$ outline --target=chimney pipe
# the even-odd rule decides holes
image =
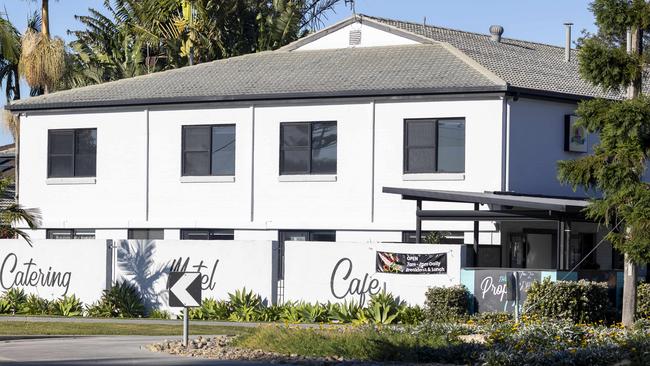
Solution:
[[[570,62],[571,60],[571,43],[572,39],[571,34],[571,28],[573,24],[574,23],[567,22],[569,23],[564,23],[565,27],[566,34],[565,47],[565,62]]]

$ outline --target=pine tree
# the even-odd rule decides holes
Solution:
[[[594,0],[589,9],[594,13],[599,30],[597,35],[587,35],[580,46],[578,55],[581,77],[609,92],[618,92],[622,99],[594,99],[581,102],[576,112],[582,125],[589,131],[599,135],[600,141],[594,146],[594,153],[578,159],[559,162],[559,181],[572,185],[575,190],[581,186],[594,196],[585,214],[590,218],[604,223],[613,229],[606,237],[625,256],[623,306],[622,322],[627,326],[633,325],[636,306],[636,287],[637,265],[650,262],[650,185],[643,181],[650,155],[650,98],[642,94],[642,85],[645,57],[643,53],[644,35],[650,29],[650,5],[644,0]]]

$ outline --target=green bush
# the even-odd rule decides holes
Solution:
[[[200,307],[191,309],[189,315],[190,319],[211,320],[227,320],[232,312],[231,307],[229,303],[225,301],[208,298],[209,299],[204,299]]]
[[[28,315],[48,315],[52,314],[52,302],[42,298],[41,298],[36,295],[32,294],[28,296],[24,306],[24,313]]]
[[[606,284],[582,280],[578,281],[561,281],[553,282],[546,278],[541,282],[534,282],[527,292],[527,298],[523,306],[525,314],[533,317],[537,316],[545,319],[570,320],[576,323],[595,323],[607,321],[609,302]]]
[[[468,314],[469,292],[465,286],[461,285],[447,287],[430,287],[425,294],[425,316],[428,320],[442,322],[450,322],[461,320],[466,318]]]
[[[171,319],[171,314],[167,311],[162,310],[158,309],[153,309],[148,315],[149,318],[154,319]]]
[[[83,305],[81,301],[74,295],[64,296],[57,300],[51,303],[51,314],[56,315],[69,317],[82,315],[83,311]]]
[[[469,323],[470,322],[479,326],[486,326],[490,327],[495,326],[500,326],[506,323],[512,322],[514,319],[513,314],[508,313],[504,312],[484,312],[480,313],[477,313],[471,316]]]
[[[87,315],[97,317],[111,317],[128,318],[143,317],[145,313],[145,307],[141,296],[136,288],[125,280],[124,282],[119,282],[114,285],[108,290],[104,290],[101,299],[87,308]]]
[[[229,300],[232,311],[229,316],[229,320],[241,322],[258,321],[260,316],[262,307],[262,300],[260,296],[250,291],[246,291],[246,287],[241,290],[236,290],[235,294],[229,294]]]
[[[345,323],[362,324],[366,322],[365,312],[362,306],[357,303],[353,300],[348,302],[347,300],[339,304],[335,304],[331,307],[329,317],[330,321],[333,321],[341,323]]]
[[[399,322],[406,325],[417,325],[421,323],[425,320],[425,314],[423,308],[417,305],[413,306],[406,306],[402,308],[399,317]]]
[[[637,292],[637,317],[639,318],[646,319],[650,320],[650,283],[642,283],[638,285]]]
[[[376,324],[391,324],[398,321],[398,318],[403,308],[406,306],[404,302],[397,299],[391,294],[384,291],[371,296],[366,311],[367,317],[370,322]]]
[[[4,301],[5,300],[8,310],[7,312],[14,315],[18,313],[22,313],[25,311],[25,307],[27,300],[27,296],[23,289],[16,288],[12,288],[7,290],[2,297]]]

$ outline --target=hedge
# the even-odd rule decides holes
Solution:
[[[465,286],[460,285],[449,287],[432,287],[427,290],[425,294],[425,317],[429,320],[439,322],[455,321],[466,318],[468,314],[469,292]]]
[[[608,289],[606,283],[599,283],[582,280],[578,281],[562,281],[552,282],[548,277],[541,282],[534,282],[528,290],[526,300],[524,304],[524,312],[528,315],[538,316],[542,318],[571,320],[576,323],[595,323],[606,320],[610,307],[608,295]]]

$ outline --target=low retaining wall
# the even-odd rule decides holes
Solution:
[[[465,256],[466,247],[458,245],[398,244],[382,243],[308,242],[293,241],[285,243],[284,301],[333,302],[353,301],[365,303],[371,295],[384,290],[411,304],[424,304],[426,289],[432,286],[450,286],[460,284],[461,261]],[[403,268],[382,269],[377,266],[380,253],[385,257],[395,258],[394,254],[410,254],[429,255],[429,257],[409,258],[402,256],[398,261]],[[443,262],[444,257],[444,271],[434,268],[436,261]],[[421,272],[427,270],[439,272],[431,273]],[[443,268],[442,263],[436,268]]]
[[[15,287],[24,289],[27,294],[35,294],[43,298],[55,299],[65,295],[75,295],[85,303],[90,303],[99,299],[106,285],[107,275],[107,269],[110,259],[107,255],[107,241],[93,240],[35,240],[32,247],[23,240],[0,240],[0,293]]]

